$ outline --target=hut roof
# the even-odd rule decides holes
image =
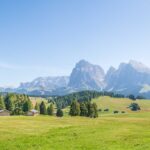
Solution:
[[[33,109],[31,110],[30,111],[30,112],[37,113],[38,113],[38,111],[34,109]]]
[[[5,111],[6,112],[10,112],[7,110],[0,110],[0,113]]]

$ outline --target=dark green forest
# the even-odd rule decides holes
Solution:
[[[78,92],[63,96],[54,97],[53,100],[56,103],[57,107],[62,109],[66,107],[71,105],[72,101],[76,100],[80,103],[82,102],[86,102],[90,101],[94,98],[96,98],[100,96],[108,96],[113,97],[124,98],[125,96],[120,94],[116,94],[112,92],[106,92],[90,91],[80,91],[82,92]]]

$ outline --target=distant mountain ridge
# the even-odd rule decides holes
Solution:
[[[41,77],[37,78],[31,82],[23,83],[20,84],[19,89],[28,89],[29,91],[38,90],[53,90],[57,88],[64,87],[66,87],[67,86],[69,81],[69,77],[67,76],[60,76],[56,77]]]
[[[15,89],[8,88],[8,89],[1,88],[1,91],[10,92],[24,93],[34,95],[63,95],[74,92],[78,91],[87,90],[95,90],[99,91],[103,90],[107,91],[111,91],[122,94],[129,95],[127,94],[142,95],[148,97],[150,97],[150,68],[139,62],[132,60],[128,63],[121,63],[117,69],[113,67],[110,67],[110,68],[105,75],[105,73],[102,67],[98,65],[94,65],[85,60],[80,60],[75,66],[72,71],[70,76],[47,77],[40,77],[30,82],[25,83],[21,83],[19,87]]]

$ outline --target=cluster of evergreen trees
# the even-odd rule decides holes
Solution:
[[[70,110],[69,114],[72,116],[83,116],[87,117],[96,118],[98,117],[98,109],[96,103],[91,103],[90,101],[86,102],[83,102],[79,103],[78,101],[74,101],[71,103]]]
[[[9,111],[10,111],[11,115],[23,115],[25,114],[32,109],[33,109],[33,105],[32,104],[31,100],[30,100],[29,96],[22,94],[18,94],[10,93],[12,94],[7,94],[2,96],[1,94],[0,97],[0,110],[5,110],[5,109]],[[53,103],[50,103],[50,104],[47,108],[45,103],[43,100],[40,104],[36,103],[35,107],[34,110],[35,109],[40,112],[40,114],[44,115],[48,115],[53,116],[54,114],[54,107]],[[62,117],[63,115],[63,111],[60,109],[58,109],[56,113],[56,114],[58,117]]]
[[[78,92],[63,96],[59,96],[54,98],[54,101],[59,109],[60,107],[61,109],[71,105],[72,101],[77,100],[79,101],[77,102],[84,102],[91,101],[91,99],[98,97],[104,94],[102,92],[92,91],[81,91],[83,92]]]
[[[5,109],[11,112],[12,115],[19,115],[23,114],[28,111],[32,109],[32,103],[27,95],[21,94],[8,94],[4,96],[1,95],[0,98],[0,109]]]
[[[55,102],[58,108],[64,108],[71,105],[72,101],[77,100],[79,101],[77,102],[81,102],[79,103],[84,102],[91,101],[91,99],[96,98],[100,96],[107,96],[120,98],[124,98],[125,96],[120,94],[116,94],[112,92],[104,92],[100,91],[102,92],[94,91],[80,91],[82,92],[78,92],[63,96],[59,96],[54,98],[54,102]]]
[[[55,112],[54,113],[54,109],[55,111],[54,106],[52,102],[47,108],[45,102],[43,101],[42,100],[41,104],[36,103],[35,108],[35,109],[39,111],[41,115],[48,115],[53,116]],[[57,109],[56,116],[58,117],[62,117],[63,115],[63,111],[61,109]]]

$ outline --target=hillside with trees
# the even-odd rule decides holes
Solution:
[[[5,109],[9,111],[10,111],[11,115],[22,115],[26,113],[27,112],[32,109],[33,105],[32,107],[32,103],[29,97],[29,96],[22,94],[16,94],[10,93],[12,94],[1,95],[0,98],[0,109],[3,110],[1,109]]]
[[[58,108],[62,108],[62,109],[66,107],[71,105],[72,101],[77,100],[79,102],[85,102],[90,101],[94,98],[96,98],[100,96],[107,96],[120,98],[124,98],[125,96],[120,94],[116,94],[112,92],[105,92],[89,91],[80,91],[82,92],[78,92],[63,96],[54,97],[53,100],[56,104]]]

